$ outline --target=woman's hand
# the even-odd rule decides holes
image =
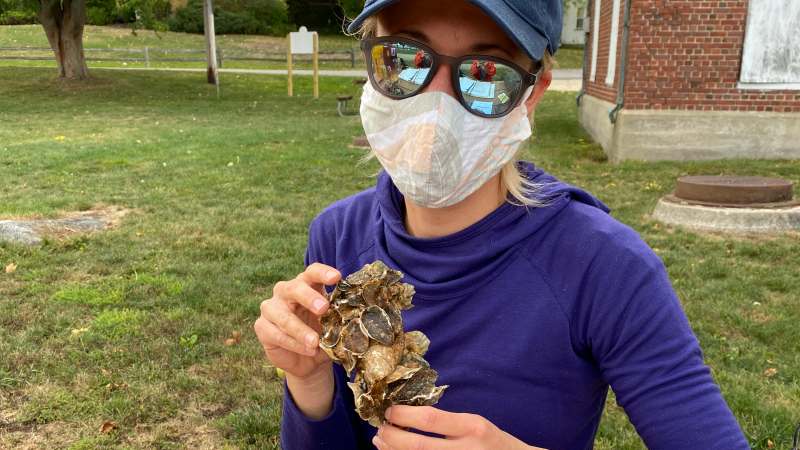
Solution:
[[[335,284],[342,276],[336,269],[315,262],[293,280],[277,282],[273,290],[273,297],[260,303],[261,316],[255,323],[254,328],[270,362],[275,366],[285,371],[287,384],[294,400],[301,412],[312,418],[323,418],[331,408],[334,389],[332,362],[328,355],[319,349],[319,334],[323,328],[318,322],[318,317],[329,309],[324,286]]]
[[[391,425],[382,425],[372,443],[380,450],[493,450],[497,449],[512,450],[543,450],[528,445],[501,430],[481,416],[446,412],[432,407],[395,405],[386,410],[385,418],[395,425],[412,428],[422,431],[444,435],[446,439],[425,436],[400,429]]]

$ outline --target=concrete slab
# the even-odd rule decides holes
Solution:
[[[14,243],[19,243],[31,246],[39,245],[42,241],[41,236],[54,233],[69,232],[87,233],[104,228],[108,222],[88,217],[79,217],[78,218],[47,220],[20,221],[6,220],[0,220],[0,241],[6,241]]]
[[[736,158],[800,159],[800,113],[713,111],[644,110],[623,109],[619,111],[616,124],[611,124],[607,111],[616,105],[586,94],[581,100],[579,120],[586,130],[603,148],[612,164],[628,159],[653,161],[660,160],[684,161]]]
[[[668,224],[682,226],[686,228],[735,233],[770,232],[793,230],[800,230],[800,206],[788,208],[763,209],[745,208],[725,208],[683,204],[670,201],[661,197],[653,213],[653,219]]]

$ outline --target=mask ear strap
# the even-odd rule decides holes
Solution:
[[[524,106],[525,102],[529,99],[532,94],[534,86],[535,85],[530,85],[526,90],[518,104],[517,107]]]

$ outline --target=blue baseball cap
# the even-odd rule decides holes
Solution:
[[[479,7],[482,11],[499,25],[525,54],[535,61],[540,61],[548,47],[553,55],[557,50],[560,41],[563,23],[563,0],[465,0]],[[401,0],[367,0],[363,10],[348,27],[349,32],[356,32],[365,19],[387,6]]]

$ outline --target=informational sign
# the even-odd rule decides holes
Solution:
[[[314,54],[314,36],[318,34],[315,31],[309,32],[305,26],[300,27],[298,32],[291,32],[289,33],[291,41],[291,50],[292,54]]]
[[[307,54],[312,54],[313,72],[313,99],[319,98],[318,67],[318,36],[316,32],[308,32],[307,28],[303,26],[296,32],[292,32],[287,35],[287,72],[288,78],[287,82],[288,94],[289,98],[293,96],[292,65],[292,54],[298,54],[302,55]]]
[[[800,0],[750,0],[747,19],[740,77],[740,83],[787,84],[797,84],[800,88]]]

